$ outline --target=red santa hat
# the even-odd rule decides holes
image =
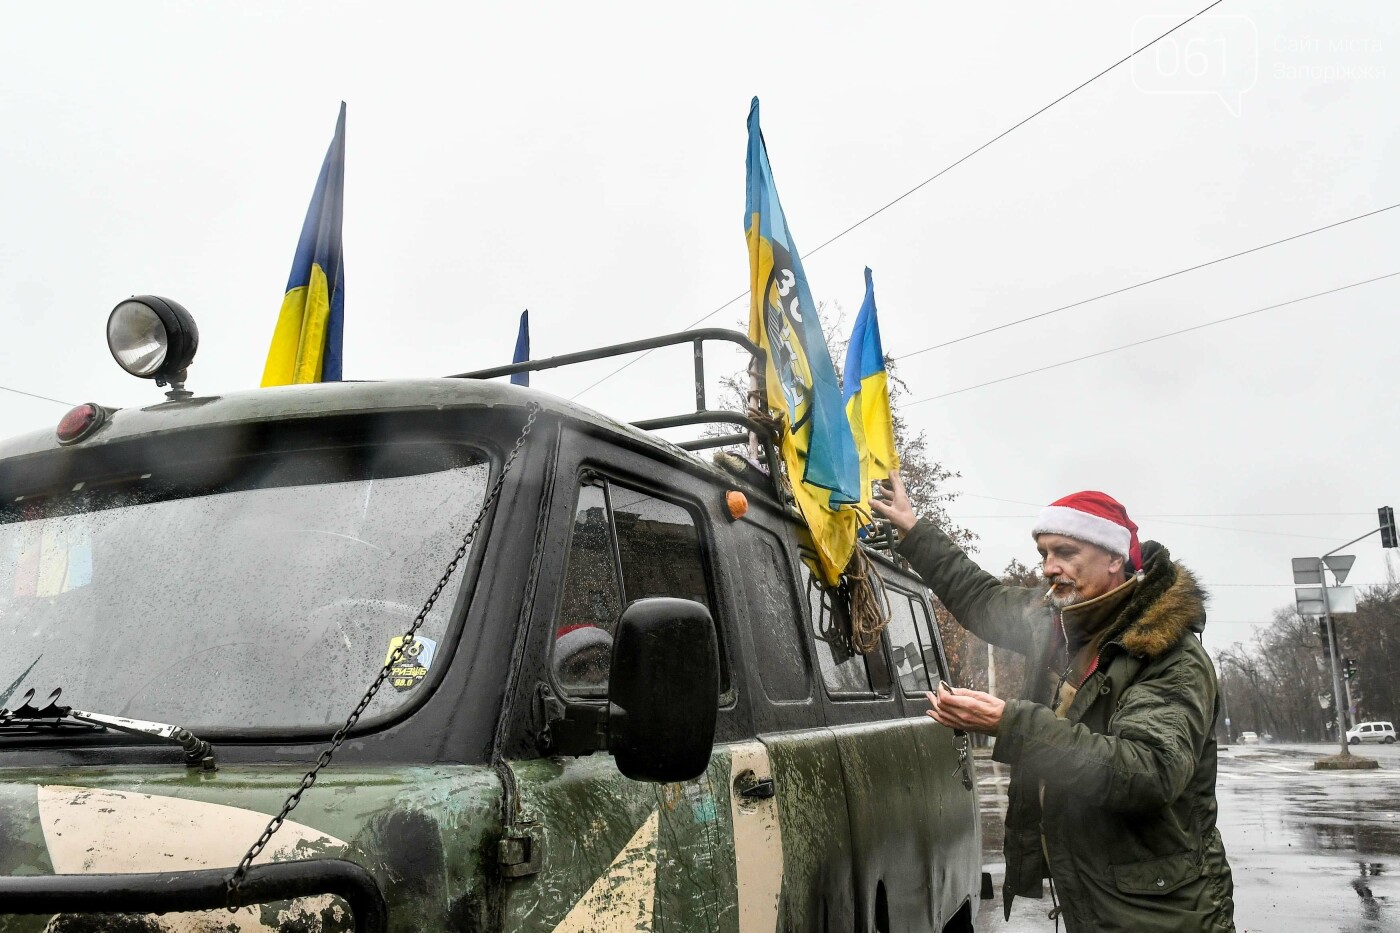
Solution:
[[[1045,533],[1059,534],[1096,545],[1114,554],[1129,559],[1133,570],[1142,570],[1138,527],[1129,517],[1124,506],[1107,494],[1095,491],[1081,491],[1060,499],[1041,510],[1032,532],[1033,538]]]

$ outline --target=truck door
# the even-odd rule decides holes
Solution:
[[[541,757],[529,747],[519,748],[508,765],[518,804],[503,846],[504,930],[518,931],[664,930],[717,932],[738,930],[733,852],[728,843],[730,766],[729,756],[715,755],[707,772],[693,781],[658,785],[623,778],[606,750],[578,757]],[[563,472],[555,498],[566,504],[544,554],[564,555],[541,570],[515,719],[532,721],[534,747],[550,747],[546,729],[562,727],[550,712],[563,702],[603,705],[607,697],[612,635],[620,612],[631,600],[656,596],[680,597],[707,604],[716,620],[730,615],[709,550],[711,515],[693,480],[674,468],[583,440],[576,469]],[[751,735],[732,677],[727,633],[720,631],[722,690],[718,735]],[[745,767],[761,771],[761,761],[745,759]],[[537,659],[538,669],[528,670],[528,658]]]
[[[919,857],[928,865],[928,885],[943,923],[967,900],[976,896],[980,878],[981,842],[978,803],[975,787],[976,774],[967,739],[924,715],[928,707],[924,694],[949,677],[938,634],[924,599],[891,583],[886,586],[891,614],[885,637],[890,645],[896,683],[903,700],[910,736],[922,775],[923,796],[921,819],[929,831],[920,844],[930,848]]]
[[[876,650],[866,655],[853,654],[842,635],[849,625],[841,595],[825,592],[810,582],[814,641],[826,694],[826,716],[836,740],[845,791],[851,840],[855,930],[862,931],[936,930],[942,927],[941,907],[931,895],[929,883],[938,851],[937,823],[915,734],[920,725],[903,717],[898,685],[894,684],[884,637]]]
[[[731,819],[742,932],[852,930],[854,917],[850,835],[840,757],[834,734],[826,728],[806,619],[804,595],[797,585],[795,543],[788,518],[767,504],[751,500],[748,515],[726,529],[725,549],[739,567],[744,598],[739,627],[757,740],[731,745]],[[745,797],[744,772],[771,777],[772,799]]]

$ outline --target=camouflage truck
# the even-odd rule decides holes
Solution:
[[[581,931],[968,930],[982,885],[977,797],[964,739],[926,717],[922,694],[947,673],[926,587],[877,549],[870,552],[891,610],[879,649],[861,656],[848,647],[845,596],[814,584],[799,556],[799,521],[779,486],[752,464],[728,469],[695,452],[764,432],[742,414],[706,411],[701,343],[722,338],[758,350],[730,331],[695,332],[469,375],[489,377],[672,344],[695,344],[697,411],[629,426],[530,388],[471,378],[321,384],[198,396],[183,387],[198,331],[178,304],[147,296],[119,305],[108,325],[114,355],[127,371],[172,386],[165,400],[138,409],[79,405],[57,427],[0,444],[0,899],[0,931]],[[739,433],[672,443],[657,432],[710,421],[738,425]]]

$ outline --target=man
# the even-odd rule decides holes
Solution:
[[[898,549],[963,625],[988,642],[1014,650],[1028,658],[1025,694],[1008,701],[969,688],[930,694],[930,716],[946,726],[996,736],[993,758],[1012,767],[1005,835],[1005,909],[1008,920],[1014,896],[1042,897],[1044,877],[1071,933],[1082,931],[1212,931],[1233,931],[1233,883],[1215,819],[1217,685],[1213,667],[1198,638],[1205,624],[1204,595],[1193,576],[1154,541],[1141,545],[1124,507],[1103,492],[1077,492],[1042,510],[1033,530],[1048,590],[1006,586],[976,565],[932,523],[918,520],[896,472],[873,508],[903,534]]]

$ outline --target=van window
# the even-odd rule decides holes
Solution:
[[[696,521],[684,507],[597,477],[588,477],[580,487],[551,654],[551,668],[560,687],[574,695],[606,697],[613,635],[622,608],[638,599],[663,596],[695,600],[713,610]],[[728,690],[728,672],[721,649],[721,690]]]
[[[890,682],[890,673],[882,650],[861,656],[853,651],[845,634],[849,629],[847,618],[848,606],[842,593],[825,590],[803,563],[803,573],[818,665],[828,693],[834,697],[868,697],[887,692]]]
[[[928,676],[935,685],[940,678],[951,684],[952,680],[940,640],[937,622],[933,616],[927,599],[921,599],[917,596],[912,596],[911,600],[916,616],[916,625],[926,647],[924,661]]]
[[[889,587],[887,591],[891,613],[888,632],[897,677],[906,695],[917,695],[933,690],[934,684],[939,677],[936,648],[931,640],[927,624],[916,624],[915,611],[909,595]]]
[[[810,676],[802,630],[803,620],[789,563],[776,539],[768,532],[750,528],[740,538],[740,557],[743,566],[748,612],[748,625],[752,633],[759,676],[764,692],[770,700],[777,702],[807,700],[811,695]]]

